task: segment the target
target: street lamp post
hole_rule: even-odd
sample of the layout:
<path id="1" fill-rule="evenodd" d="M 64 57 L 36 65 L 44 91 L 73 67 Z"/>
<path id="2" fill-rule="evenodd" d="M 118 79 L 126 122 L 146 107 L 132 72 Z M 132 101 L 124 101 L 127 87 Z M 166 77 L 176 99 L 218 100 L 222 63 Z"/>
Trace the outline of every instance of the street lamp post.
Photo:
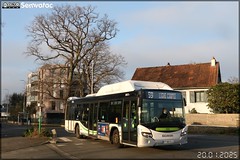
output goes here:
<path id="1" fill-rule="evenodd" d="M 25 87 L 26 81 L 24 80 L 19 80 L 23 82 L 24 82 L 24 86 L 23 97 L 23 108 L 22 109 L 23 115 L 25 115 L 26 103 L 26 96 L 25 98 L 26 94 L 25 96 L 26 89 L 26 85 Z"/>
<path id="2" fill-rule="evenodd" d="M 38 130 L 40 136 L 41 131 L 41 127 L 42 115 L 42 108 L 41 110 L 42 107 L 40 102 L 38 102 L 39 112 L 39 120 L 38 118 L 39 125 Z"/>

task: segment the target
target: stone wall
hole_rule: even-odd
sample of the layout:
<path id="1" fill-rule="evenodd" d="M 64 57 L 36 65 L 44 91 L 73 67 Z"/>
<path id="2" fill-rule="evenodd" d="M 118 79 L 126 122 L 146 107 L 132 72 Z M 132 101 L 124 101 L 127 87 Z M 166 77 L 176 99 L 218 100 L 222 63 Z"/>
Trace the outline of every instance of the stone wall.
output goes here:
<path id="1" fill-rule="evenodd" d="M 239 114 L 186 114 L 186 121 L 187 125 L 201 125 L 218 126 L 235 127 L 239 127 L 240 120 L 239 119 Z"/>

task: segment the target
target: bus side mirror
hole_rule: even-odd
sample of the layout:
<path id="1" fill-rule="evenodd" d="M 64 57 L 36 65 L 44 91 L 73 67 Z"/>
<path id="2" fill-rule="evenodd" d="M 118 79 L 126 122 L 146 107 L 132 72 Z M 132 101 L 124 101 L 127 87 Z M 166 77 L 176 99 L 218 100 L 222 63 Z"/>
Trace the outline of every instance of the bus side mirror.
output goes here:
<path id="1" fill-rule="evenodd" d="M 187 104 L 186 105 L 186 100 L 187 99 L 183 98 L 183 105 L 186 106 Z"/>

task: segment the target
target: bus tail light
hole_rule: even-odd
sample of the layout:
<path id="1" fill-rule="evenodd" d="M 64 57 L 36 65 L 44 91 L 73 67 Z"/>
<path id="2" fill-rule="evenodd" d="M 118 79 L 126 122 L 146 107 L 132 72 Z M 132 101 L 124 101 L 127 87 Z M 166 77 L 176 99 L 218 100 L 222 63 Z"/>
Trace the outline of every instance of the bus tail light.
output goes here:
<path id="1" fill-rule="evenodd" d="M 153 137 L 152 133 L 146 132 L 141 132 L 142 136 L 146 138 L 152 138 Z"/>

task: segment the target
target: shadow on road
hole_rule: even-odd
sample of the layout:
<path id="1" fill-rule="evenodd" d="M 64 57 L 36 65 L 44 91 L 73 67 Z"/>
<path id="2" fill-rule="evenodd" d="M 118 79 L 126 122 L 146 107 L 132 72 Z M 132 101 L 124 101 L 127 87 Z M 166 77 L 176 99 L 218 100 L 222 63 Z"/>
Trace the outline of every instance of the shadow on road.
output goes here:
<path id="1" fill-rule="evenodd" d="M 188 140 L 188 144 L 171 146 L 167 146 L 153 147 L 154 149 L 167 150 L 185 150 L 200 149 L 204 149 L 217 148 L 224 147 L 239 146 L 239 137 L 234 135 L 189 135 Z M 22 137 L 24 133 L 26 130 L 31 128 L 33 126 L 21 125 L 5 123 L 1 123 L 1 138 L 3 138 Z M 48 130 L 50 130 L 55 129 L 57 133 L 57 137 L 75 137 L 75 135 L 70 133 L 66 132 L 63 127 L 49 126 L 43 126 Z M 127 146 L 126 146 L 122 149 L 129 149 L 133 147 Z"/>
<path id="2" fill-rule="evenodd" d="M 233 146 L 239 146 L 239 138 L 238 136 L 222 135 L 189 135 L 188 139 L 188 143 L 183 145 L 165 146 L 154 147 L 155 149 L 168 150 L 183 150 L 202 149 L 215 148 Z"/>

